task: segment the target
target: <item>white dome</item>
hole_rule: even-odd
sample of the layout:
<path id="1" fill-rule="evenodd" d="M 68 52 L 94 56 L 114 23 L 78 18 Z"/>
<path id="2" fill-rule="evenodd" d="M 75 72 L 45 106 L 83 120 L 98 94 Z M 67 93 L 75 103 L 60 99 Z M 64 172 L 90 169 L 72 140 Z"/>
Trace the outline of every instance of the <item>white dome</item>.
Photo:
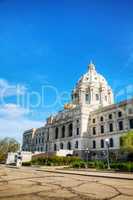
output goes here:
<path id="1" fill-rule="evenodd" d="M 82 76 L 79 80 L 77 84 L 77 87 L 82 85 L 84 84 L 93 85 L 91 84 L 96 85 L 107 87 L 108 85 L 107 81 L 106 80 L 101 74 L 97 73 L 96 69 L 95 71 L 95 67 L 94 64 L 92 69 L 92 65 L 93 64 L 89 65 L 89 69 L 87 73 Z"/>
<path id="2" fill-rule="evenodd" d="M 73 89 L 72 94 L 72 100 L 74 104 L 82 104 L 85 100 L 85 98 L 89 100 L 87 101 L 91 104 L 107 105 L 108 105 L 112 104 L 114 100 L 113 97 L 113 93 L 111 88 L 108 84 L 108 83 L 104 77 L 96 71 L 95 66 L 95 65 L 91 63 L 88 67 L 88 72 L 81 77 L 77 83 L 75 88 Z"/>

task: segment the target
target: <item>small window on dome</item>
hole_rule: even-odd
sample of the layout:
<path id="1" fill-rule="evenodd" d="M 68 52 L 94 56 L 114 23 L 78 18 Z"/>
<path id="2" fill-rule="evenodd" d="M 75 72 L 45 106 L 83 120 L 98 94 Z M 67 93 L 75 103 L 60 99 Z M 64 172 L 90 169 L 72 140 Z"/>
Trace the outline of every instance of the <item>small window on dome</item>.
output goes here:
<path id="1" fill-rule="evenodd" d="M 93 121 L 94 124 L 96 121 L 96 119 L 94 117 L 92 121 Z"/>
<path id="2" fill-rule="evenodd" d="M 107 101 L 107 96 L 105 96 L 105 101 Z"/>
<path id="3" fill-rule="evenodd" d="M 103 120 L 104 122 L 104 119 L 102 115 L 100 118 L 101 123 Z"/>
<path id="4" fill-rule="evenodd" d="M 89 103 L 89 94 L 87 94 L 86 93 L 85 98 L 86 103 Z"/>
<path id="5" fill-rule="evenodd" d="M 128 114 L 133 114 L 133 109 L 131 108 L 128 109 Z"/>
<path id="6" fill-rule="evenodd" d="M 99 99 L 99 96 L 100 95 L 96 94 L 96 101 L 100 100 Z"/>

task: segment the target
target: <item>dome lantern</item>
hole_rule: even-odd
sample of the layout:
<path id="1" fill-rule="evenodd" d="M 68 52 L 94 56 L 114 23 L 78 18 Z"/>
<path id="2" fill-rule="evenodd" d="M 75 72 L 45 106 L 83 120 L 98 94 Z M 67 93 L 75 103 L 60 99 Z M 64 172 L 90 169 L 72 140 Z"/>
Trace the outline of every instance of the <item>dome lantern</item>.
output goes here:
<path id="1" fill-rule="evenodd" d="M 91 70 L 95 70 L 95 66 L 91 60 L 90 63 L 88 66 L 89 72 Z"/>

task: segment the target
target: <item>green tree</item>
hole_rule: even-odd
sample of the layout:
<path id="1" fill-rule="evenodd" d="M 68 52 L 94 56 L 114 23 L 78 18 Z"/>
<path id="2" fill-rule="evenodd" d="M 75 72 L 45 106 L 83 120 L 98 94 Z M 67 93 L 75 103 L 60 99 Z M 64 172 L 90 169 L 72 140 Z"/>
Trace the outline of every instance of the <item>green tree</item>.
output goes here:
<path id="1" fill-rule="evenodd" d="M 7 138 L 1 139 L 0 140 L 0 162 L 4 162 L 6 159 L 8 152 L 17 152 L 20 148 L 20 144 L 13 138 L 5 137 Z"/>
<path id="2" fill-rule="evenodd" d="M 133 153 L 133 131 L 130 131 L 126 133 L 122 136 L 121 135 L 120 142 L 121 150 L 126 152 L 129 153 Z"/>

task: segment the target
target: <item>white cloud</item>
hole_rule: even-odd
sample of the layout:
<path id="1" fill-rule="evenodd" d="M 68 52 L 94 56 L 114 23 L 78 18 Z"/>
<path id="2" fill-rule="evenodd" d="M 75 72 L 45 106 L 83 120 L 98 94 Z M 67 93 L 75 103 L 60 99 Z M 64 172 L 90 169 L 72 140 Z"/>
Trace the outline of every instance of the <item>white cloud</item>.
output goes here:
<path id="1" fill-rule="evenodd" d="M 0 109 L 0 116 L 3 117 L 10 118 L 12 119 L 17 117 L 21 117 L 30 113 L 30 112 L 29 110 L 19 106 L 20 105 L 12 104 L 6 104 L 2 106 L 1 104 Z"/>
<path id="2" fill-rule="evenodd" d="M 11 103 L 5 103 L 4 98 L 7 97 L 22 96 L 26 94 L 27 93 L 27 89 L 24 85 L 20 84 L 13 84 L 4 79 L 0 79 L 0 99 L 2 104 L 0 104 L 0 138 L 7 137 L 13 137 L 20 141 L 22 140 L 22 135 L 25 130 L 33 128 L 37 128 L 43 126 L 44 124 L 43 122 L 35 120 L 31 120 L 29 116 L 30 116 L 31 112 L 30 110 L 23 107 L 17 104 Z"/>
<path id="3" fill-rule="evenodd" d="M 4 79 L 0 79 L 0 97 L 4 97 L 13 96 L 20 95 L 18 96 L 23 95 L 24 95 L 27 89 L 24 85 L 20 84 L 12 84 L 8 82 L 8 81 Z"/>
<path id="4" fill-rule="evenodd" d="M 19 140 L 19 142 L 22 138 L 22 135 L 24 131 L 31 128 L 35 128 L 43 126 L 43 123 L 40 121 L 30 120 L 27 115 L 31 112 L 30 111 L 26 109 L 16 105 L 17 104 L 7 104 L 3 106 L 0 106 L 0 137 L 13 137 Z"/>

